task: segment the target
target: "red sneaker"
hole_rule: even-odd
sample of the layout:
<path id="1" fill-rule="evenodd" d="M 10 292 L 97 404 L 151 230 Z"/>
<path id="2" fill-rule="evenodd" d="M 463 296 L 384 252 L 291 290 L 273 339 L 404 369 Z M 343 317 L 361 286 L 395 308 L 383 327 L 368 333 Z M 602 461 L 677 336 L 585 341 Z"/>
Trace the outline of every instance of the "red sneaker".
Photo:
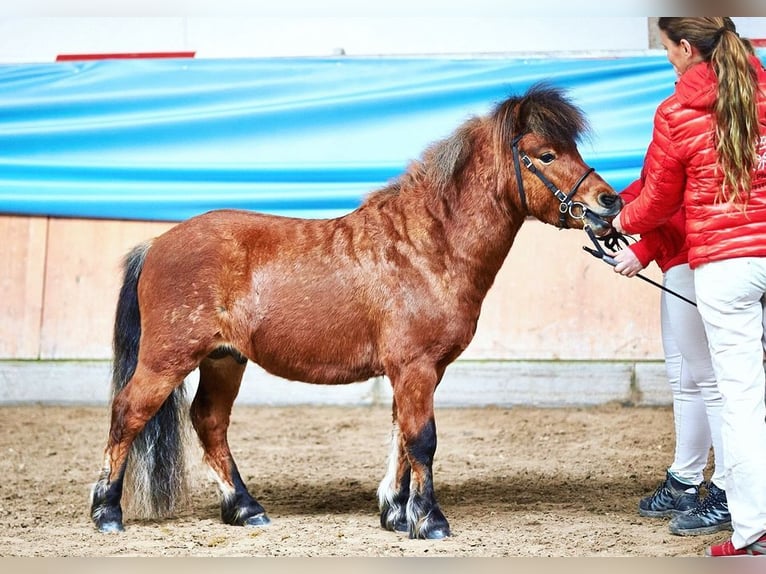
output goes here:
<path id="1" fill-rule="evenodd" d="M 741 555 L 766 556 L 766 534 L 754 542 L 743 548 L 738 549 L 734 547 L 730 539 L 720 544 L 711 546 L 706 549 L 705 554 L 712 557 L 743 556 Z"/>

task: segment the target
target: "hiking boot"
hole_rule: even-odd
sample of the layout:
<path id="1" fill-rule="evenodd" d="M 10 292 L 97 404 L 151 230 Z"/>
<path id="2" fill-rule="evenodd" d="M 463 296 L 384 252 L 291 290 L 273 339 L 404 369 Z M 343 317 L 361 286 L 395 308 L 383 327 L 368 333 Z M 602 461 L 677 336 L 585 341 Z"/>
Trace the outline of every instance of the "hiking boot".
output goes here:
<path id="1" fill-rule="evenodd" d="M 699 485 L 684 484 L 678 480 L 668 471 L 664 482 L 660 484 L 651 496 L 641 499 L 639 503 L 639 515 L 646 517 L 660 517 L 673 516 L 692 509 L 698 504 Z"/>
<path id="2" fill-rule="evenodd" d="M 707 496 L 700 501 L 698 505 L 688 512 L 675 516 L 669 523 L 670 532 L 679 535 L 697 535 L 710 534 L 722 530 L 731 529 L 731 517 L 725 492 L 710 481 Z"/>
<path id="3" fill-rule="evenodd" d="M 736 549 L 733 545 L 730 539 L 720 544 L 710 546 L 705 550 L 705 555 L 713 557 L 741 556 L 745 555 L 762 556 L 766 555 L 766 534 L 753 543 L 741 549 Z"/>

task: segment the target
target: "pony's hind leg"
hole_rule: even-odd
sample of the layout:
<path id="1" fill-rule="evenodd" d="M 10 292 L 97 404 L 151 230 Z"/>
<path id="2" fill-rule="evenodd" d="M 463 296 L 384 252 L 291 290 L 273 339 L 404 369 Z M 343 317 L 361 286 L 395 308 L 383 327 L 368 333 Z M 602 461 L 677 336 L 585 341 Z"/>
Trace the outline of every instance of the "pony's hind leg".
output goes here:
<path id="1" fill-rule="evenodd" d="M 432 468 L 437 442 L 436 428 L 433 407 L 433 394 L 440 378 L 435 368 L 425 364 L 411 364 L 399 370 L 398 376 L 391 378 L 396 406 L 396 421 L 400 435 L 401 447 L 409 462 L 410 474 L 409 497 L 406 509 L 408 528 L 410 538 L 439 539 L 451 535 L 448 522 L 437 502 L 434 489 Z M 401 473 L 400 482 L 405 482 L 407 471 Z M 405 491 L 399 485 L 400 495 Z"/>
<path id="2" fill-rule="evenodd" d="M 99 479 L 94 486 L 91 493 L 91 518 L 101 532 L 118 532 L 124 530 L 121 502 L 127 459 L 135 438 L 160 409 L 169 397 L 183 384 L 184 376 L 172 377 L 162 376 L 145 369 L 140 363 L 130 380 L 114 397 L 112 403 L 110 430 L 106 448 L 104 464 Z M 182 448 L 181 444 L 163 445 L 165 450 Z M 165 464 L 173 464 L 178 457 L 169 455 Z M 163 485 L 169 492 L 173 491 L 178 485 Z"/>
<path id="3" fill-rule="evenodd" d="M 396 401 L 393 401 L 393 426 L 391 440 L 391 449 L 389 457 L 387 474 L 380 483 L 377 493 L 378 493 L 381 527 L 387 530 L 405 532 L 409 530 L 407 519 L 406 509 L 410 491 L 411 469 L 397 421 Z"/>
<path id="4" fill-rule="evenodd" d="M 208 356 L 200 365 L 200 379 L 199 386 L 191 407 L 191 419 L 204 451 L 204 459 L 219 485 L 222 497 L 221 506 L 221 518 L 224 523 L 243 526 L 264 526 L 270 522 L 263 507 L 251 496 L 242 480 L 228 445 L 227 434 L 232 406 L 237 395 L 246 366 L 246 359 L 234 350 L 225 350 L 221 349 Z"/>

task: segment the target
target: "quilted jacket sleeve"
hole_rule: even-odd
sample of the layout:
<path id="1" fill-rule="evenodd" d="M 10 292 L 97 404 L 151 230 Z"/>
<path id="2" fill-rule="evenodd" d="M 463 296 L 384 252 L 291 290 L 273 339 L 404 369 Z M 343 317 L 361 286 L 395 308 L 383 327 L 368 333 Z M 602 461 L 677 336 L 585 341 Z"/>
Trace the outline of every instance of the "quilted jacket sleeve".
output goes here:
<path id="1" fill-rule="evenodd" d="M 682 249 L 684 242 L 683 228 L 684 224 L 682 211 L 678 210 L 667 222 L 643 234 L 638 241 L 629 246 L 643 266 L 647 267 L 652 261 L 656 261 L 660 267 L 664 267 L 666 263 Z M 641 192 L 643 185 L 644 172 L 642 170 L 642 178 L 635 181 L 623 190 L 620 194 L 628 206 L 635 201 Z"/>
<path id="2" fill-rule="evenodd" d="M 652 139 L 645 157 L 643 185 L 635 200 L 623 208 L 620 219 L 625 230 L 629 233 L 645 234 L 666 222 L 682 207 L 686 177 L 684 164 L 677 154 L 678 142 L 674 141 L 671 127 L 668 121 L 668 109 L 664 104 L 656 111 Z"/>

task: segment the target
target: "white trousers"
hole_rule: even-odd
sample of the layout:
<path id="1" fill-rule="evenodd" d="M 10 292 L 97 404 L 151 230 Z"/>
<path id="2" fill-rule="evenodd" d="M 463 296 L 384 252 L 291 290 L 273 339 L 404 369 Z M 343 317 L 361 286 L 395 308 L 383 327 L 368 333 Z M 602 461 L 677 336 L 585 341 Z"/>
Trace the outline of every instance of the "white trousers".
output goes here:
<path id="1" fill-rule="evenodd" d="M 675 431 L 675 451 L 673 463 L 668 470 L 678 479 L 691 484 L 699 484 L 704 480 L 703 472 L 707 464 L 711 446 L 713 447 L 715 464 L 712 480 L 719 488 L 726 490 L 724 456 L 721 433 L 721 415 L 723 400 L 717 386 L 703 321 L 697 308 L 689 303 L 663 291 L 661 297 L 661 318 L 662 340 L 667 376 L 672 391 Z M 667 270 L 664 275 L 663 282 L 665 286 L 692 301 L 696 298 L 694 284 L 694 273 L 686 263 Z"/>
<path id="2" fill-rule="evenodd" d="M 726 471 L 726 491 L 734 532 L 731 540 L 735 548 L 744 548 L 766 533 L 766 379 L 763 362 L 764 320 L 764 303 L 766 299 L 766 257 L 760 258 L 740 258 L 708 263 L 694 270 L 698 307 L 704 321 L 718 386 L 724 400 L 722 412 L 722 434 Z"/>

